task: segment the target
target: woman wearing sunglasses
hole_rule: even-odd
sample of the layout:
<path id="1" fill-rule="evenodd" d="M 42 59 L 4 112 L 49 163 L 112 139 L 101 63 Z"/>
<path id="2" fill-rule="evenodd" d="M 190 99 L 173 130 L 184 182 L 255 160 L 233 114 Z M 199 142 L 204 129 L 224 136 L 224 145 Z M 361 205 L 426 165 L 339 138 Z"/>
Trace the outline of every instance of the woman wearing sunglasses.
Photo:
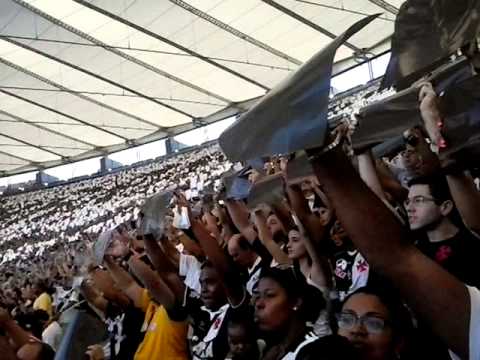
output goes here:
<path id="1" fill-rule="evenodd" d="M 406 341 L 406 337 L 411 327 L 409 314 L 404 307 L 398 300 L 398 298 L 369 287 L 365 287 L 359 289 L 348 297 L 346 298 L 341 311 L 337 316 L 338 326 L 338 334 L 347 338 L 353 346 L 357 349 L 362 360 L 389 360 L 403 358 Z"/>

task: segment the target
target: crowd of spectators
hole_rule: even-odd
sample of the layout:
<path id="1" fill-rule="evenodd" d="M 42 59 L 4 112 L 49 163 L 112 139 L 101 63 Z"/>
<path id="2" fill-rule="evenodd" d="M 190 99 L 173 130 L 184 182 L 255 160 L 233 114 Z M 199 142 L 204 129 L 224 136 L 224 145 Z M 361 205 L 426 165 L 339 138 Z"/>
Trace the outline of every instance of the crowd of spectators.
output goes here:
<path id="1" fill-rule="evenodd" d="M 262 159 L 262 164 L 231 164 L 216 145 L 114 174 L 54 188 L 2 198 L 0 238 L 1 243 L 0 344 L 2 359 L 51 359 L 84 336 L 67 331 L 73 324 L 72 310 L 101 322 L 105 335 L 86 344 L 85 356 L 92 360 L 107 359 L 227 360 L 256 359 L 278 360 L 343 359 L 382 360 L 405 359 L 480 359 L 480 279 L 476 262 L 480 249 L 480 195 L 468 168 L 457 166 L 456 158 L 439 158 L 430 145 L 440 142 L 439 133 L 429 125 L 407 130 L 403 147 L 388 158 L 375 158 L 369 149 L 353 156 L 343 150 L 343 143 L 328 150 L 307 150 L 310 167 L 302 168 L 302 177 L 292 173 L 301 158 L 290 155 Z M 418 102 L 425 125 L 444 121 L 437 95 L 428 83 L 419 88 Z M 246 182 L 250 190 L 241 197 L 232 178 Z M 331 111 L 340 112 L 353 101 L 345 99 Z M 342 139 L 342 128 L 335 130 L 336 139 Z"/>

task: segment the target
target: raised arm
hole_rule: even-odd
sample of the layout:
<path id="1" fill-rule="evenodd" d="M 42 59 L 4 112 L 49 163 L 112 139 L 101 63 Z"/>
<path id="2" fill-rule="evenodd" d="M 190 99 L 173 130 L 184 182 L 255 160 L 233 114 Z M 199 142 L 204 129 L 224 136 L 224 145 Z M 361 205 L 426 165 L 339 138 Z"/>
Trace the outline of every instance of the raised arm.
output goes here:
<path id="1" fill-rule="evenodd" d="M 291 264 L 291 262 L 287 255 L 274 240 L 270 230 L 267 225 L 267 221 L 264 214 L 263 214 L 262 210 L 257 209 L 254 213 L 254 222 L 258 232 L 258 236 L 261 242 L 271 255 L 275 261 L 279 264 Z"/>
<path id="2" fill-rule="evenodd" d="M 226 209 L 223 208 L 218 204 L 217 203 L 212 211 L 212 214 L 218 218 L 222 227 L 222 235 L 224 240 L 226 241 L 232 237 L 235 233 L 235 227 L 232 222 L 231 218 L 228 215 Z"/>
<path id="3" fill-rule="evenodd" d="M 324 238 L 325 230 L 324 226 L 320 223 L 319 218 L 314 214 L 311 211 L 299 185 L 297 184 L 293 184 L 288 186 L 287 186 L 286 190 L 289 201 L 294 212 L 300 222 L 304 225 L 306 233 L 316 246 L 322 247 L 323 245 L 321 241 Z"/>
<path id="4" fill-rule="evenodd" d="M 30 343 L 30 337 L 29 333 L 22 329 L 13 318 L 12 318 L 7 310 L 3 308 L 0 308 L 0 328 L 4 330 L 4 332 L 8 334 L 9 338 L 13 341 L 16 349 L 18 349 Z"/>
<path id="5" fill-rule="evenodd" d="M 456 206 L 466 226 L 478 234 L 480 231 L 480 193 L 476 190 L 472 178 L 463 172 L 451 172 L 447 175 L 447 179 L 452 196 Z M 439 108 L 438 98 L 431 84 L 425 84 L 421 89 L 419 96 L 421 103 L 420 108 L 423 121 L 428 134 L 432 143 L 438 147 L 441 151 L 443 147 L 448 145 L 443 138 L 439 124 L 442 124 L 443 118 Z"/>
<path id="6" fill-rule="evenodd" d="M 105 259 L 105 264 L 109 272 L 117 286 L 130 298 L 136 307 L 141 308 L 142 306 L 142 299 L 143 289 L 139 286 L 131 275 L 113 260 L 113 258 L 108 255 Z"/>
<path id="7" fill-rule="evenodd" d="M 189 237 L 188 235 L 182 232 L 182 234 L 178 236 L 180 241 L 184 246 L 185 248 L 188 252 L 189 253 L 194 256 L 198 259 L 203 258 L 205 255 L 200 245 Z"/>
<path id="8" fill-rule="evenodd" d="M 135 257 L 131 257 L 129 261 L 129 267 L 134 274 L 142 283 L 151 295 L 158 303 L 163 305 L 167 310 L 172 309 L 176 303 L 176 297 L 174 293 L 158 273 L 152 270 L 149 266 L 139 259 Z"/>
<path id="9" fill-rule="evenodd" d="M 313 161 L 315 172 L 336 210 L 338 217 L 351 239 L 373 268 L 392 280 L 416 313 L 429 322 L 432 328 L 449 346 L 453 351 L 464 358 L 468 358 L 468 346 L 470 305 L 468 291 L 464 285 L 438 265 L 426 257 L 411 244 L 405 230 L 377 196 L 365 185 L 343 153 L 337 149 Z"/>
<path id="10" fill-rule="evenodd" d="M 312 261 L 311 276 L 312 281 L 319 286 L 330 288 L 332 287 L 332 276 L 330 266 L 327 259 L 322 253 L 321 241 L 325 234 L 325 229 L 320 223 L 317 217 L 311 213 L 310 209 L 306 200 L 302 193 L 300 186 L 296 185 L 291 185 L 287 187 L 287 195 L 294 211 L 297 217 L 297 223 L 304 238 L 307 251 Z M 297 211 L 302 214 L 302 218 L 298 217 Z"/>
<path id="11" fill-rule="evenodd" d="M 217 240 L 213 237 L 200 221 L 191 219 L 192 229 L 204 252 L 215 268 L 218 273 L 223 279 L 230 303 L 235 306 L 241 304 L 245 297 L 245 289 L 237 277 L 233 268 L 227 257 L 218 244 Z"/>
<path id="12" fill-rule="evenodd" d="M 447 175 L 447 181 L 456 206 L 466 226 L 477 234 L 480 234 L 480 193 L 476 190 L 473 178 L 467 172 L 461 172 L 453 174 L 455 173 Z"/>
<path id="13" fill-rule="evenodd" d="M 146 234 L 144 237 L 144 242 L 147 255 L 150 260 L 157 271 L 161 273 L 164 272 L 176 272 L 177 270 L 170 258 L 166 256 L 166 255 L 156 240 L 154 236 L 150 234 Z"/>
<path id="14" fill-rule="evenodd" d="M 234 224 L 244 237 L 251 243 L 257 238 L 257 234 L 253 226 L 249 220 L 249 212 L 246 206 L 243 202 L 239 201 L 231 200 L 226 200 L 226 205 L 227 209 Z"/>
<path id="15" fill-rule="evenodd" d="M 97 309 L 105 314 L 108 306 L 108 300 L 104 298 L 100 292 L 90 283 L 87 281 L 83 281 L 81 285 L 81 292 L 89 304 L 93 305 Z"/>
<path id="16" fill-rule="evenodd" d="M 170 289 L 174 294 L 177 300 L 183 297 L 185 288 L 178 274 L 178 270 L 171 262 L 152 235 L 146 235 L 144 239 L 146 250 L 147 255 L 155 268 Z"/>
<path id="17" fill-rule="evenodd" d="M 360 176 L 365 183 L 381 200 L 386 201 L 386 196 L 382 187 L 377 171 L 376 167 L 371 150 L 362 153 L 357 156 L 359 172 Z"/>

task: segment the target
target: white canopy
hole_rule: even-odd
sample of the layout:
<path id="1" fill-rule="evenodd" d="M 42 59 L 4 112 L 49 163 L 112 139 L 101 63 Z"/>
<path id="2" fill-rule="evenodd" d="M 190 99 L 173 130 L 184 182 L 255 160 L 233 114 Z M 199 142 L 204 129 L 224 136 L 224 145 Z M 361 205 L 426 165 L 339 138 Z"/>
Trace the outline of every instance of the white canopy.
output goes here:
<path id="1" fill-rule="evenodd" d="M 389 49 L 395 16 L 402 0 L 188 0 L 0 0 L 0 177 L 30 171 L 105 154 L 166 137 L 232 116 L 249 108 L 255 101 L 357 20 L 370 14 L 383 13 L 379 18 L 338 50 L 335 67 L 336 72 L 351 66 L 360 58 L 370 57 Z"/>

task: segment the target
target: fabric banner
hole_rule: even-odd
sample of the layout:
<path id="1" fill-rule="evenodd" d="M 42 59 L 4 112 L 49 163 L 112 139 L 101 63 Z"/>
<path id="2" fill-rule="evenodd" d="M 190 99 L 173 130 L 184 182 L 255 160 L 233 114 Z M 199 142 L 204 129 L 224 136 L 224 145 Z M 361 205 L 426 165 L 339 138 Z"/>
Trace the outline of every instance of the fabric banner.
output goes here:
<path id="1" fill-rule="evenodd" d="M 251 188 L 252 184 L 248 179 L 248 175 L 247 171 L 251 169 L 249 166 L 237 172 L 228 172 L 222 176 L 223 183 L 226 189 L 226 198 L 236 200 L 243 200 L 247 198 Z"/>
<path id="2" fill-rule="evenodd" d="M 460 83 L 455 87 L 446 91 L 445 96 L 447 104 L 446 108 L 453 108 L 458 111 L 449 113 L 444 123 L 443 133 L 447 143 L 447 148 L 439 154 L 441 158 L 446 156 L 453 157 L 458 161 L 470 167 L 477 166 L 480 153 L 480 74 Z"/>
<path id="3" fill-rule="evenodd" d="M 386 157 L 391 158 L 405 148 L 405 140 L 403 136 L 399 135 L 384 142 L 376 146 L 372 149 L 372 153 L 374 157 L 378 159 Z"/>
<path id="4" fill-rule="evenodd" d="M 304 151 L 296 153 L 294 159 L 288 161 L 287 166 L 287 181 L 288 185 L 291 185 L 300 183 L 308 177 L 315 176 L 313 168 L 307 155 Z"/>
<path id="5" fill-rule="evenodd" d="M 381 88 L 387 88 L 394 85 L 398 90 L 404 89 L 423 76 L 431 66 L 435 67 L 438 61 L 454 53 L 460 48 L 478 37 L 480 26 L 480 0 L 407 0 L 401 7 L 395 23 L 395 30 L 392 39 L 392 55 Z"/>
<path id="6" fill-rule="evenodd" d="M 262 204 L 273 205 L 281 203 L 285 197 L 284 192 L 284 182 L 282 173 L 278 173 L 276 174 L 267 176 L 254 183 L 250 191 L 248 198 L 247 205 L 249 209 L 253 209 Z"/>
<path id="7" fill-rule="evenodd" d="M 298 150 L 312 148 L 324 145 L 328 129 L 327 118 L 332 68 L 334 57 L 337 50 L 342 44 L 376 18 L 378 14 L 364 18 L 356 23 L 322 50 L 290 76 L 271 91 L 257 104 L 242 116 L 220 136 L 219 142 L 221 147 L 230 160 L 235 161 L 254 159 L 258 157 L 292 153 Z"/>
<path id="8" fill-rule="evenodd" d="M 369 105 L 361 109 L 358 115 L 359 125 L 352 136 L 352 142 L 355 150 L 359 150 L 374 146 L 401 134 L 406 130 L 417 125 L 422 125 L 422 120 L 420 115 L 418 98 L 419 88 L 416 86 L 412 86 L 378 102 Z M 466 110 L 469 106 L 467 101 L 461 102 L 456 94 L 456 89 L 473 76 L 471 67 L 468 61 L 462 59 L 453 63 L 445 64 L 434 70 L 428 78 L 434 86 L 438 95 L 444 93 L 442 98 L 446 102 L 450 102 L 456 99 L 456 105 L 447 107 L 452 111 L 460 113 Z"/>

